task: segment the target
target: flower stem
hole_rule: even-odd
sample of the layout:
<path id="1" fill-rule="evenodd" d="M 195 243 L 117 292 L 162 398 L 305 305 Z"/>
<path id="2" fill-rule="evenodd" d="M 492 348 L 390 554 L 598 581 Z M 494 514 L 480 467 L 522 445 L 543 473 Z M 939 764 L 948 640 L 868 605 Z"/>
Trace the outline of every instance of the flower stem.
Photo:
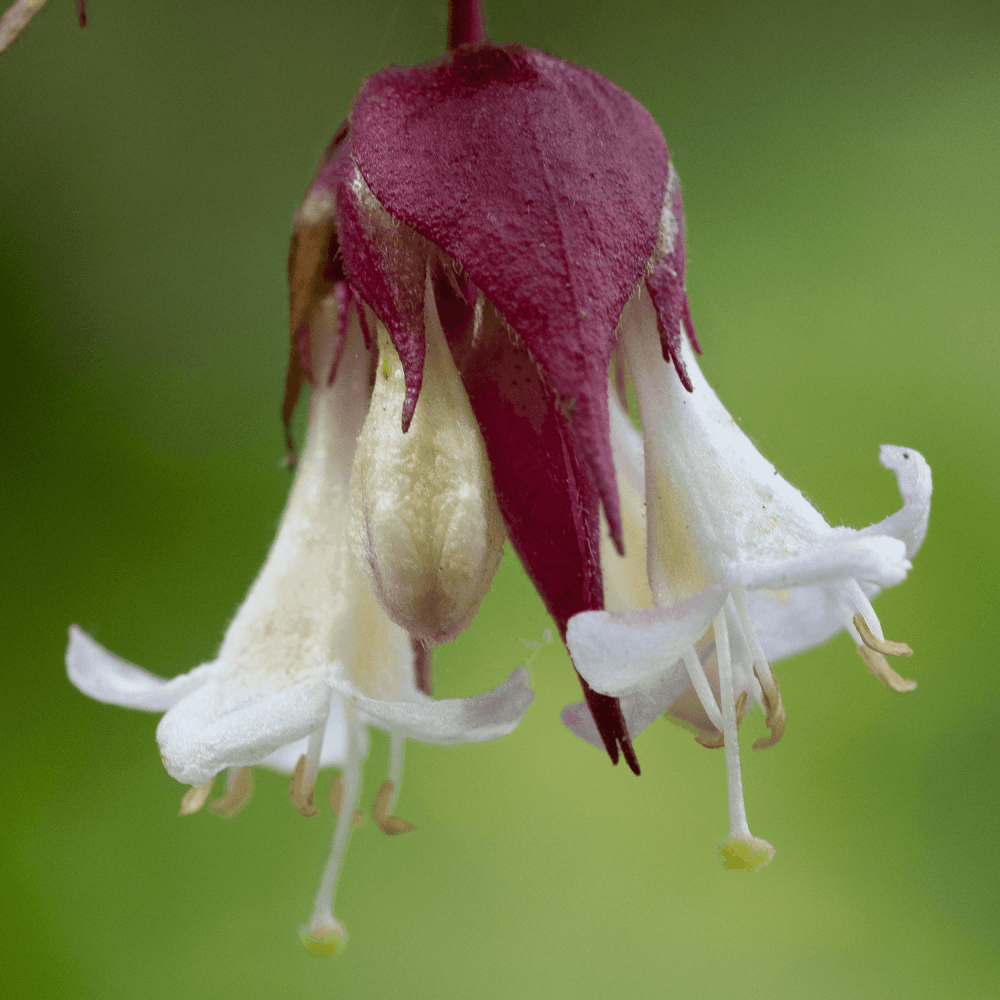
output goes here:
<path id="1" fill-rule="evenodd" d="M 454 49 L 463 44 L 477 44 L 484 41 L 483 18 L 479 0 L 449 0 L 449 10 L 447 32 L 447 46 L 449 50 Z"/>

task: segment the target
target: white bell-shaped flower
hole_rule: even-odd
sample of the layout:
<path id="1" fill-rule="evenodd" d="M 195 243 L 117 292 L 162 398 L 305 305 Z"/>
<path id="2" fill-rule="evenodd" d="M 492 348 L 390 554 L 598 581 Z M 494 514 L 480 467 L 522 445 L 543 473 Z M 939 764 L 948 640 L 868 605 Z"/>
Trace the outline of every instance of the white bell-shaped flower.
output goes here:
<path id="1" fill-rule="evenodd" d="M 721 850 L 728 867 L 753 868 L 770 859 L 774 848 L 750 834 L 743 800 L 737 728 L 750 699 L 763 709 L 772 734 L 754 747 L 771 746 L 784 732 L 785 714 L 769 662 L 824 642 L 846 627 L 870 671 L 896 692 L 914 688 L 888 665 L 885 655 L 910 655 L 908 645 L 886 641 L 870 601 L 882 588 L 902 582 L 925 535 L 931 496 L 931 472 L 921 455 L 911 449 L 883 445 L 879 458 L 896 476 L 905 506 L 880 523 L 861 530 L 830 526 L 754 447 L 709 387 L 688 344 L 682 346 L 682 357 L 694 390 L 689 393 L 662 357 L 655 315 L 649 303 L 637 298 L 622 317 L 620 346 L 633 378 L 643 433 L 636 432 L 614 394 L 611 399 L 612 439 L 626 534 L 626 557 L 619 557 L 609 542 L 601 546 L 607 611 L 580 613 L 569 622 L 568 643 L 578 669 L 595 690 L 620 697 L 631 736 L 667 710 L 696 728 L 705 746 L 725 746 L 731 834 Z M 563 719 L 573 731 L 598 745 L 596 731 L 582 704 L 564 709 Z M 642 586 L 642 562 L 648 587 Z"/>
<path id="2" fill-rule="evenodd" d="M 192 786 L 182 802 L 182 814 L 196 811 L 208 799 L 215 775 L 228 768 L 230 777 L 226 794 L 212 806 L 230 815 L 250 797 L 250 765 L 263 765 L 291 774 L 290 798 L 305 817 L 317 814 L 312 792 L 320 767 L 339 766 L 343 774 L 331 788 L 331 804 L 339 817 L 329 859 L 303 939 L 314 954 L 330 954 L 345 937 L 333 914 L 333 896 L 361 790 L 361 768 L 367 754 L 369 725 L 388 731 L 391 741 L 389 773 L 371 810 L 385 833 L 400 833 L 412 828 L 391 813 L 400 785 L 404 739 L 447 745 L 493 740 L 514 730 L 533 699 L 525 670 L 516 670 L 505 684 L 480 696 L 436 701 L 418 688 L 418 669 L 426 651 L 385 614 L 353 559 L 350 538 L 349 485 L 356 442 L 369 406 L 371 363 L 358 322 L 340 323 L 336 296 L 329 296 L 312 327 L 312 356 L 314 376 L 306 443 L 278 533 L 261 572 L 228 629 L 216 659 L 168 681 L 117 658 L 75 626 L 71 630 L 66 662 L 71 682 L 98 701 L 164 713 L 156 734 L 164 764 L 172 776 Z M 340 352 L 333 381 L 328 376 Z"/>

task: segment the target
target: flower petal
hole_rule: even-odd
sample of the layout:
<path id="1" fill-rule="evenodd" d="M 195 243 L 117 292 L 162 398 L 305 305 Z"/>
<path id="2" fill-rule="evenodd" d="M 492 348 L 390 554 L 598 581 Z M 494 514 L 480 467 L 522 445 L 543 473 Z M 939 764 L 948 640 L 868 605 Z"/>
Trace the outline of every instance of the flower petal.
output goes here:
<path id="1" fill-rule="evenodd" d="M 880 449 L 880 463 L 887 469 L 896 473 L 898 487 L 904 503 L 903 508 L 878 523 L 860 531 L 862 535 L 890 535 L 902 540 L 906 545 L 906 554 L 909 559 L 918 551 L 926 535 L 932 491 L 931 470 L 923 456 L 914 449 L 890 445 L 882 445 Z"/>
<path id="2" fill-rule="evenodd" d="M 319 768 L 341 767 L 347 759 L 347 722 L 343 703 L 340 698 L 332 697 L 330 704 L 330 709 L 324 732 Z M 305 736 L 300 739 L 279 748 L 260 761 L 260 765 L 285 774 L 292 774 L 300 757 L 308 752 L 309 737 Z"/>
<path id="3" fill-rule="evenodd" d="M 167 710 L 206 682 L 218 668 L 214 663 L 205 664 L 169 680 L 157 676 L 116 656 L 98 643 L 74 624 L 69 630 L 69 644 L 66 655 L 66 663 L 69 679 L 83 693 L 99 701 L 124 707 L 161 712 Z"/>
<path id="4" fill-rule="evenodd" d="M 707 630 L 724 603 L 727 592 L 726 584 L 715 584 L 689 599 L 667 607 L 623 612 L 592 611 L 578 614 L 571 619 L 567 631 L 567 642 L 578 670 L 595 690 L 615 696 L 623 696 L 650 689 Z"/>
<path id="5" fill-rule="evenodd" d="M 644 435 L 650 585 L 657 602 L 665 605 L 697 593 L 714 580 L 726 579 L 733 567 L 811 552 L 831 538 L 832 529 L 796 488 L 790 485 L 760 453 L 724 407 L 701 372 L 690 344 L 682 340 L 678 349 L 695 391 L 686 392 L 676 372 L 664 364 L 655 314 L 647 296 L 639 296 L 629 304 L 622 319 L 622 343 L 634 383 Z"/>
<path id="6" fill-rule="evenodd" d="M 739 580 L 748 590 L 765 589 L 777 590 L 852 579 L 869 581 L 888 588 L 903 581 L 912 565 L 906 557 L 906 544 L 899 539 L 887 536 L 861 537 L 850 529 L 844 529 L 850 536 L 787 559 L 738 564 L 731 567 L 731 576 Z"/>
<path id="7" fill-rule="evenodd" d="M 600 505 L 595 487 L 574 448 L 569 423 L 529 353 L 491 305 L 486 305 L 481 331 L 462 368 L 463 381 L 481 429 L 493 472 L 493 484 L 512 544 L 563 636 L 569 618 L 578 612 L 603 608 L 603 592 L 600 562 Z M 633 771 L 638 768 L 618 706 L 613 700 L 585 688 L 584 692 L 595 715 L 612 763 L 617 763 L 620 746 Z"/>
<path id="8" fill-rule="evenodd" d="M 276 750 L 304 737 L 325 724 L 330 711 L 330 688 L 321 677 L 314 676 L 278 691 L 247 688 L 234 681 L 210 680 L 167 712 L 157 728 L 157 739 L 166 769 L 177 780 L 194 785 L 202 784 L 225 767 L 259 764 Z"/>
<path id="9" fill-rule="evenodd" d="M 688 674 L 681 663 L 677 665 L 647 689 L 621 697 L 619 701 L 629 736 L 632 740 L 660 716 L 667 712 L 689 684 Z M 598 749 L 604 749 L 603 742 L 586 702 L 565 706 L 560 715 L 561 721 L 575 734 Z"/>
<path id="10" fill-rule="evenodd" d="M 528 672 L 519 667 L 504 684 L 488 692 L 464 699 L 433 700 L 414 693 L 413 700 L 399 701 L 386 701 L 367 697 L 340 675 L 333 678 L 332 688 L 348 703 L 368 717 L 373 724 L 396 735 L 430 744 L 451 745 L 489 741 L 508 734 L 516 728 L 533 700 L 534 694 L 528 685 Z"/>

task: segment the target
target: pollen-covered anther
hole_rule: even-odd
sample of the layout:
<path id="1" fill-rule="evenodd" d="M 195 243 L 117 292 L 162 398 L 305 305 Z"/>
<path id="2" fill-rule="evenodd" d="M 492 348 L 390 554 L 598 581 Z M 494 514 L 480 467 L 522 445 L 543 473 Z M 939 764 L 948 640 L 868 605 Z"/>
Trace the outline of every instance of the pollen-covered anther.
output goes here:
<path id="1" fill-rule="evenodd" d="M 339 817 L 343 804 L 345 785 L 345 781 L 343 775 L 338 775 L 331 783 L 328 792 L 328 798 L 331 810 L 335 816 Z"/>
<path id="2" fill-rule="evenodd" d="M 310 955 L 317 957 L 328 957 L 342 949 L 346 942 L 346 933 L 342 924 L 331 916 L 315 919 L 300 931 L 300 939 Z"/>
<path id="3" fill-rule="evenodd" d="M 768 841 L 752 836 L 731 836 L 719 846 L 719 854 L 725 868 L 732 870 L 754 871 L 768 864 L 773 858 L 775 854 L 775 849 Z"/>
<path id="4" fill-rule="evenodd" d="M 916 681 L 903 678 L 890 666 L 882 653 L 865 645 L 859 645 L 857 649 L 868 670 L 880 681 L 886 686 L 897 693 L 908 693 L 917 687 Z"/>
<path id="5" fill-rule="evenodd" d="M 766 677 L 762 677 L 756 666 L 753 667 L 754 673 L 761 685 L 761 694 L 765 712 L 765 722 L 771 734 L 754 742 L 753 749 L 758 750 L 773 746 L 782 738 L 786 724 L 786 713 L 781 699 L 780 690 L 777 679 L 771 670 L 763 671 Z"/>
<path id="6" fill-rule="evenodd" d="M 222 796 L 211 801 L 209 805 L 214 812 L 226 818 L 233 818 L 246 804 L 252 795 L 254 787 L 253 770 L 249 767 L 240 767 L 231 769 L 225 792 Z"/>
<path id="7" fill-rule="evenodd" d="M 395 801 L 396 788 L 395 783 L 391 780 L 387 780 L 382 783 L 372 807 L 372 814 L 381 831 L 388 835 L 396 835 L 412 831 L 416 828 L 411 823 L 390 814 Z"/>
<path id="8" fill-rule="evenodd" d="M 190 787 L 182 798 L 179 815 L 183 816 L 198 812 L 205 804 L 211 792 L 214 781 L 214 776 L 203 784 Z"/>
<path id="9" fill-rule="evenodd" d="M 307 781 L 307 754 L 302 754 L 299 758 L 291 777 L 289 789 L 289 793 L 291 800 L 303 817 L 314 817 L 318 811 L 314 804 L 314 784 L 315 774 L 312 775 L 312 780 Z"/>
<path id="10" fill-rule="evenodd" d="M 884 655 L 901 656 L 911 656 L 913 651 L 908 644 L 880 639 L 872 632 L 862 614 L 856 613 L 852 620 L 864 644 L 868 648 Z"/>

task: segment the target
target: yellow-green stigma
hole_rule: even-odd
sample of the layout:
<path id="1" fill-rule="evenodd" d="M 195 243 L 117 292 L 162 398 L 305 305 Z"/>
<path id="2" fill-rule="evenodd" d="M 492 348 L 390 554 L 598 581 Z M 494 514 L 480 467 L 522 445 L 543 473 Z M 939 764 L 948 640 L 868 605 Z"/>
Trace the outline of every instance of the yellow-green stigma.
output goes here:
<path id="1" fill-rule="evenodd" d="M 720 845 L 719 854 L 725 868 L 732 870 L 754 871 L 768 864 L 775 854 L 775 848 L 768 842 L 760 838 L 731 837 Z"/>
<path id="2" fill-rule="evenodd" d="M 300 931 L 300 938 L 308 953 L 315 957 L 328 957 L 343 949 L 346 942 L 346 934 L 342 925 L 335 920 L 330 919 L 314 922 Z"/>

